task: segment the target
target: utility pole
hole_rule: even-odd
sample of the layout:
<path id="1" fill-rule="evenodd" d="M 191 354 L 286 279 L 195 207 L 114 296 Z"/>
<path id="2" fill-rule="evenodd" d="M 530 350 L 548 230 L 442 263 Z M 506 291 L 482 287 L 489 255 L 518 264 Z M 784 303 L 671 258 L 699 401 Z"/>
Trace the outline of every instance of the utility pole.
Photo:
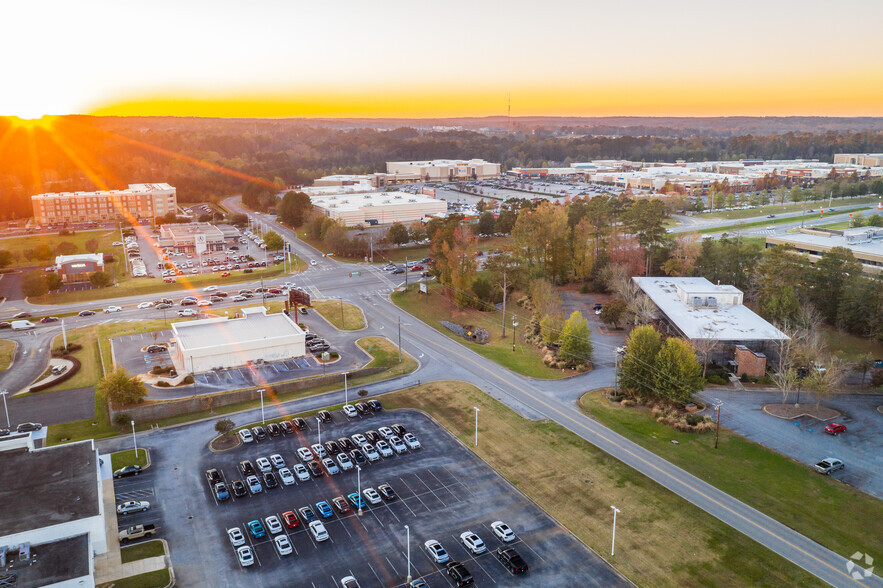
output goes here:
<path id="1" fill-rule="evenodd" d="M 401 320 L 399 315 L 398 320 L 398 347 L 399 363 L 403 362 L 402 361 L 401 354 Z"/>
<path id="2" fill-rule="evenodd" d="M 505 271 L 503 273 L 503 296 L 502 319 L 502 337 L 505 338 L 506 336 L 506 307 L 507 285 L 507 275 Z"/>
<path id="3" fill-rule="evenodd" d="M 373 234 L 369 234 L 370 254 L 370 262 L 373 263 Z"/>
<path id="4" fill-rule="evenodd" d="M 405 260 L 404 268 L 405 272 L 405 285 L 407 291 L 408 285 L 408 272 L 409 274 L 408 259 L 406 255 Z"/>
<path id="5" fill-rule="evenodd" d="M 613 527 L 613 533 L 611 549 L 611 557 L 614 556 L 615 546 L 615 541 L 616 521 L 616 517 L 617 513 L 621 512 L 619 509 L 612 505 L 611 507 L 614 512 Z"/>
<path id="6" fill-rule="evenodd" d="M 66 335 L 66 330 L 63 318 L 61 321 L 62 333 L 63 337 L 64 349 L 66 350 L 68 349 L 68 345 Z"/>
<path id="7" fill-rule="evenodd" d="M 714 448 L 717 449 L 718 447 L 719 430 L 720 422 L 720 414 L 722 402 L 718 400 L 716 404 L 717 412 L 715 439 L 715 443 Z"/>
<path id="8" fill-rule="evenodd" d="M 806 208 L 806 197 L 804 197 L 803 202 L 803 206 L 801 218 L 801 228 L 805 227 L 804 226 L 804 219 Z"/>

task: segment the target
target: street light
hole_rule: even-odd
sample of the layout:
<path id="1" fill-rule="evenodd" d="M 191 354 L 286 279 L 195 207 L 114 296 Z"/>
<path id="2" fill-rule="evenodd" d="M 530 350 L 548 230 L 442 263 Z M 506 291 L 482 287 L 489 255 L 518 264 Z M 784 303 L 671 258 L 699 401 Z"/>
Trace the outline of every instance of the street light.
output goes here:
<path id="1" fill-rule="evenodd" d="M 410 552 L 410 533 L 408 525 L 403 525 L 407 533 L 407 556 L 408 566 L 407 577 L 406 582 L 410 583 L 412 579 L 411 573 Z"/>
<path id="2" fill-rule="evenodd" d="M 357 476 L 358 502 L 359 506 L 358 513 L 359 516 L 362 516 L 362 506 L 363 500 L 361 492 L 360 477 L 361 468 L 358 464 L 356 467 L 357 471 Z"/>
<path id="3" fill-rule="evenodd" d="M 4 403 L 4 407 L 6 416 L 7 424 L 7 428 L 11 428 L 11 425 L 8 410 L 6 399 L 9 390 L 5 389 L 0 390 L 0 394 L 2 394 Z"/>
<path id="4" fill-rule="evenodd" d="M 611 505 L 614 513 L 613 524 L 613 536 L 611 550 L 611 557 L 614 556 L 615 541 L 616 521 L 616 517 L 617 513 L 621 512 L 619 509 Z"/>
<path id="5" fill-rule="evenodd" d="M 475 413 L 475 447 L 477 447 L 478 441 L 478 414 L 480 410 L 478 407 L 474 407 Z"/>
<path id="6" fill-rule="evenodd" d="M 133 439 L 135 451 L 135 457 L 137 461 L 138 455 L 138 451 L 136 435 L 135 430 L 135 421 L 131 420 Z"/>
<path id="7" fill-rule="evenodd" d="M 338 297 L 340 304 L 341 319 L 341 323 L 342 327 L 341 328 L 345 330 L 345 326 L 344 311 L 342 305 L 342 297 Z"/>
<path id="8" fill-rule="evenodd" d="M 515 352 L 516 338 L 516 327 L 517 327 L 519 323 L 516 319 L 514 315 L 513 314 L 512 324 L 513 338 L 512 347 L 512 351 Z"/>
<path id="9" fill-rule="evenodd" d="M 262 424 L 265 424 L 263 396 L 265 389 L 262 388 L 258 390 L 260 394 L 261 408 Z"/>
<path id="10" fill-rule="evenodd" d="M 347 376 L 347 372 L 344 373 L 345 387 L 345 405 L 348 404 L 348 391 Z"/>
<path id="11" fill-rule="evenodd" d="M 317 417 L 316 420 L 317 420 L 318 428 L 318 442 L 320 446 L 321 444 L 321 419 Z"/>

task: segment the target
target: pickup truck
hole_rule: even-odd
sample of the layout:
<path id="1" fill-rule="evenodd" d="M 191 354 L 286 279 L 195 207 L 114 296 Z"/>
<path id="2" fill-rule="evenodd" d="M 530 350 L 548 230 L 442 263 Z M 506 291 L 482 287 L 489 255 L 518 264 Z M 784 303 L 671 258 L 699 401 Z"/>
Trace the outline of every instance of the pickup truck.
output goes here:
<path id="1" fill-rule="evenodd" d="M 844 463 L 840 459 L 829 457 L 813 465 L 813 467 L 820 473 L 825 474 L 829 474 L 834 471 L 844 468 Z"/>
<path id="2" fill-rule="evenodd" d="M 125 544 L 133 540 L 149 537 L 156 533 L 156 529 L 154 524 L 147 524 L 143 525 L 139 525 L 133 526 L 119 533 L 119 539 L 121 543 Z"/>

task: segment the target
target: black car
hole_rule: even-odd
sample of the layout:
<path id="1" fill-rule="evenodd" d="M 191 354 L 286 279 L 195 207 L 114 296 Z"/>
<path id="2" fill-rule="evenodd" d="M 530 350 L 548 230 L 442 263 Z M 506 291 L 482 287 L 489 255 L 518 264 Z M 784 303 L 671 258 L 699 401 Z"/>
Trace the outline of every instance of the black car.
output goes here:
<path id="1" fill-rule="evenodd" d="M 50 323 L 59 321 L 58 317 L 48 316 L 50 317 L 45 317 L 40 320 L 40 323 Z"/>
<path id="2" fill-rule="evenodd" d="M 326 410 L 321 410 L 323 411 L 319 411 L 317 415 L 320 420 L 325 423 L 329 423 L 332 422 L 332 416 L 330 412 Z"/>
<path id="3" fill-rule="evenodd" d="M 467 569 L 462 563 L 455 561 L 449 561 L 446 566 L 446 574 L 454 581 L 456 586 L 466 586 L 474 583 L 474 579 Z"/>
<path id="4" fill-rule="evenodd" d="M 342 437 L 337 440 L 337 442 L 343 451 L 349 451 L 356 448 L 356 445 L 347 437 Z"/>
<path id="5" fill-rule="evenodd" d="M 85 310 L 78 313 L 78 316 L 83 317 L 94 316 L 96 313 L 93 311 L 89 310 Z"/>
<path id="6" fill-rule="evenodd" d="M 114 471 L 113 476 L 114 479 L 123 478 L 127 477 L 140 475 L 142 470 L 141 466 L 137 465 L 129 465 L 131 466 L 126 466 L 118 470 Z"/>
<path id="7" fill-rule="evenodd" d="M 166 351 L 166 349 L 164 346 L 155 344 L 151 344 L 145 349 L 149 353 L 160 353 Z"/>
<path id="8" fill-rule="evenodd" d="M 267 472 L 263 474 L 264 483 L 267 488 L 275 488 L 278 486 L 278 482 L 276 476 L 273 472 Z"/>
<path id="9" fill-rule="evenodd" d="M 259 425 L 252 428 L 252 433 L 254 437 L 258 440 L 265 440 L 267 437 L 267 432 L 264 427 Z"/>
<path id="10" fill-rule="evenodd" d="M 282 433 L 287 434 L 292 434 L 293 432 L 293 428 L 290 422 L 286 421 L 281 421 L 279 424 Z"/>
<path id="11" fill-rule="evenodd" d="M 186 298 L 181 300 L 180 305 L 183 306 L 196 305 L 198 300 L 190 298 Z"/>
<path id="12" fill-rule="evenodd" d="M 330 350 L 330 346 L 326 343 L 320 343 L 322 344 L 311 345 L 309 349 L 311 353 L 322 353 Z"/>
<path id="13" fill-rule="evenodd" d="M 304 315 L 308 314 L 307 308 L 306 307 L 302 307 L 300 308 L 300 312 L 303 316 Z"/>
<path id="14" fill-rule="evenodd" d="M 336 441 L 331 440 L 324 443 L 325 448 L 328 454 L 333 456 L 341 452 L 341 448 Z"/>
<path id="15" fill-rule="evenodd" d="M 267 425 L 267 432 L 271 437 L 275 437 L 281 435 L 282 431 L 279 425 L 275 423 L 270 423 L 272 424 Z"/>
<path id="16" fill-rule="evenodd" d="M 217 469 L 211 468 L 213 469 L 206 470 L 205 475 L 210 487 L 212 487 L 216 484 L 222 482 L 222 478 L 220 473 Z"/>
<path id="17" fill-rule="evenodd" d="M 306 422 L 303 418 L 299 417 L 297 417 L 291 421 L 292 425 L 298 430 L 301 431 L 307 428 Z"/>
<path id="18" fill-rule="evenodd" d="M 42 429 L 42 424 L 30 422 L 25 422 L 27 423 L 22 423 L 18 425 L 16 430 L 20 433 L 25 432 L 37 431 Z"/>
<path id="19" fill-rule="evenodd" d="M 522 574 L 528 571 L 529 568 L 527 564 L 520 555 L 516 552 L 514 548 L 505 548 L 501 547 L 496 550 L 496 556 L 511 573 L 516 574 Z"/>
<path id="20" fill-rule="evenodd" d="M 244 483 L 240 480 L 234 480 L 231 484 L 232 493 L 236 497 L 241 497 L 246 495 L 247 491 Z"/>
<path id="21" fill-rule="evenodd" d="M 350 451 L 350 456 L 352 460 L 356 463 L 360 465 L 366 463 L 366 458 L 361 449 L 357 448 Z"/>
<path id="22" fill-rule="evenodd" d="M 167 309 L 172 308 L 172 304 L 168 303 L 159 303 L 153 308 L 158 309 Z"/>
<path id="23" fill-rule="evenodd" d="M 318 336 L 314 333 L 306 333 L 305 336 L 305 341 L 310 341 L 316 339 Z"/>
<path id="24" fill-rule="evenodd" d="M 405 270 L 402 268 L 398 268 L 398 267 L 395 269 L 390 273 L 395 274 L 401 274 L 405 273 Z"/>
<path id="25" fill-rule="evenodd" d="M 10 435 L 10 430 L 7 428 L 0 428 L 0 437 L 6 436 Z"/>
<path id="26" fill-rule="evenodd" d="M 394 501 L 397 497 L 394 491 L 389 484 L 381 484 L 377 489 L 381 496 L 388 501 Z"/>
<path id="27" fill-rule="evenodd" d="M 324 476 L 324 470 L 320 466 L 318 462 L 314 460 L 312 460 L 306 464 L 312 476 L 317 478 Z"/>
<path id="28" fill-rule="evenodd" d="M 368 403 L 367 404 L 370 409 L 375 412 L 378 412 L 382 410 L 382 406 L 380 402 L 376 400 L 370 400 L 366 402 Z"/>
<path id="29" fill-rule="evenodd" d="M 364 415 L 368 413 L 369 412 L 367 407 L 364 403 L 360 402 L 354 403 L 354 407 L 360 415 Z"/>
<path id="30" fill-rule="evenodd" d="M 240 471 L 244 477 L 255 474 L 255 470 L 253 464 L 248 460 L 244 460 L 239 462 L 239 467 Z"/>
<path id="31" fill-rule="evenodd" d="M 11 317 L 14 319 L 21 319 L 28 318 L 32 316 L 30 313 L 26 312 L 20 312 Z"/>
<path id="32" fill-rule="evenodd" d="M 379 440 L 384 438 L 376 431 L 374 430 L 370 430 L 365 432 L 365 436 L 371 444 L 375 444 Z"/>
<path id="33" fill-rule="evenodd" d="M 394 424 L 390 426 L 392 427 L 391 428 L 396 435 L 401 437 L 402 436 L 407 432 L 403 425 L 399 424 Z"/>
<path id="34" fill-rule="evenodd" d="M 225 298 L 229 296 L 230 295 L 226 292 L 223 292 L 219 291 L 214 293 L 214 297 L 215 296 L 222 298 Z"/>
<path id="35" fill-rule="evenodd" d="M 5 322 L 0 322 L 0 329 L 10 329 L 12 325 L 10 324 L 12 323 L 8 322 L 4 321 Z"/>

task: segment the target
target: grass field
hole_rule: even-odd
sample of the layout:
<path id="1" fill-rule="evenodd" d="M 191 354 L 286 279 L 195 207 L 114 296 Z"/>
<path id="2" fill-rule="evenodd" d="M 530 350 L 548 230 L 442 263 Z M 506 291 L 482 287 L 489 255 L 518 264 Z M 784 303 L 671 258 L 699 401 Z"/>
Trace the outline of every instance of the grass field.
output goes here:
<path id="1" fill-rule="evenodd" d="M 821 328 L 821 335 L 829 350 L 837 354 L 845 361 L 852 362 L 857 360 L 864 355 L 869 354 L 875 359 L 883 359 L 883 344 L 873 340 L 859 337 L 838 330 L 833 327 L 824 324 Z"/>
<path id="2" fill-rule="evenodd" d="M 15 262 L 8 267 L 41 266 L 46 266 L 54 263 L 56 248 L 63 242 L 73 243 L 76 247 L 76 253 L 88 253 L 85 246 L 86 241 L 96 239 L 99 243 L 98 251 L 105 253 L 117 253 L 122 252 L 122 247 L 112 247 L 112 242 L 121 240 L 119 230 L 103 230 L 82 231 L 69 236 L 60 236 L 56 234 L 43 234 L 4 238 L 0 240 L 0 248 L 13 252 L 17 258 Z M 41 260 L 31 260 L 23 259 L 22 253 L 26 250 L 33 249 L 41 245 L 47 245 L 54 251 L 51 259 Z"/>
<path id="3" fill-rule="evenodd" d="M 170 581 L 170 575 L 168 569 L 164 569 L 125 578 L 108 583 L 98 585 L 98 588 L 163 588 L 169 585 Z"/>
<path id="4" fill-rule="evenodd" d="M 733 233 L 741 230 L 799 222 L 802 218 L 806 220 L 814 220 L 818 218 L 818 213 L 809 213 L 799 216 L 783 218 L 777 218 L 745 223 L 736 224 L 723 227 L 714 227 L 699 229 L 697 232 L 701 234 L 711 234 L 727 232 L 728 233 Z M 838 214 L 868 210 L 863 206 L 862 208 L 853 208 L 843 210 L 839 209 L 833 214 Z"/>
<path id="5" fill-rule="evenodd" d="M 332 300 L 311 300 L 312 308 L 335 327 L 341 330 L 357 330 L 363 328 L 365 325 L 364 315 L 359 307 L 350 303 Z"/>
<path id="6" fill-rule="evenodd" d="M 653 416 L 643 408 L 625 408 L 607 401 L 600 390 L 586 394 L 580 402 L 583 411 L 614 430 L 694 475 L 845 557 L 855 552 L 858 546 L 879 545 L 883 532 L 883 502 L 826 476 L 820 475 L 806 466 L 725 429 L 721 430 L 718 450 L 714 450 L 714 435 L 701 435 L 679 432 L 656 422 Z"/>
<path id="7" fill-rule="evenodd" d="M 442 288 L 437 283 L 428 286 L 429 295 L 420 294 L 418 288 L 412 287 L 407 291 L 392 293 L 392 300 L 395 304 L 445 335 L 487 358 L 517 373 L 531 377 L 553 379 L 564 377 L 572 373 L 550 368 L 544 365 L 541 351 L 533 346 L 524 344 L 517 338 L 516 351 L 512 352 L 512 340 L 511 323 L 505 339 L 501 336 L 501 315 L 499 311 L 485 313 L 470 309 L 459 310 L 452 302 L 441 294 Z M 442 320 L 464 325 L 474 326 L 486 329 L 490 335 L 489 343 L 483 345 L 470 342 L 450 331 L 441 324 Z M 523 331 L 526 321 L 522 321 L 517 332 Z"/>
<path id="8" fill-rule="evenodd" d="M 129 547 L 122 547 L 121 554 L 122 563 L 127 563 L 147 558 L 165 555 L 165 548 L 162 542 L 158 540 L 153 540 L 134 545 Z"/>
<path id="9" fill-rule="evenodd" d="M 426 411 L 471 449 L 474 444 L 473 406 L 480 407 L 478 455 L 638 586 L 669 587 L 696 586 L 818 586 L 820 581 L 625 465 L 555 423 L 527 421 L 471 385 L 459 382 L 437 382 L 383 396 L 384 408 L 414 408 Z M 612 515 L 611 503 L 623 511 L 617 519 L 616 557 L 610 557 Z"/>
<path id="10" fill-rule="evenodd" d="M 112 468 L 114 471 L 128 465 L 139 465 L 143 467 L 147 466 L 147 451 L 143 448 L 139 448 L 136 456 L 134 448 L 132 449 L 115 452 L 111 454 Z"/>
<path id="11" fill-rule="evenodd" d="M 768 205 L 758 208 L 743 210 L 725 211 L 695 214 L 694 217 L 701 219 L 707 218 L 714 219 L 740 219 L 791 212 L 796 212 L 804 210 L 804 203 L 789 203 L 785 205 L 775 204 Z M 878 196 L 871 197 L 845 198 L 832 202 L 835 208 L 860 204 L 876 204 Z M 822 201 L 809 201 L 805 203 L 805 211 L 810 209 L 817 210 L 821 209 L 827 210 L 827 200 Z"/>
<path id="12" fill-rule="evenodd" d="M 0 371 L 5 371 L 11 364 L 13 357 L 16 344 L 14 341 L 2 339 L 0 342 Z"/>

